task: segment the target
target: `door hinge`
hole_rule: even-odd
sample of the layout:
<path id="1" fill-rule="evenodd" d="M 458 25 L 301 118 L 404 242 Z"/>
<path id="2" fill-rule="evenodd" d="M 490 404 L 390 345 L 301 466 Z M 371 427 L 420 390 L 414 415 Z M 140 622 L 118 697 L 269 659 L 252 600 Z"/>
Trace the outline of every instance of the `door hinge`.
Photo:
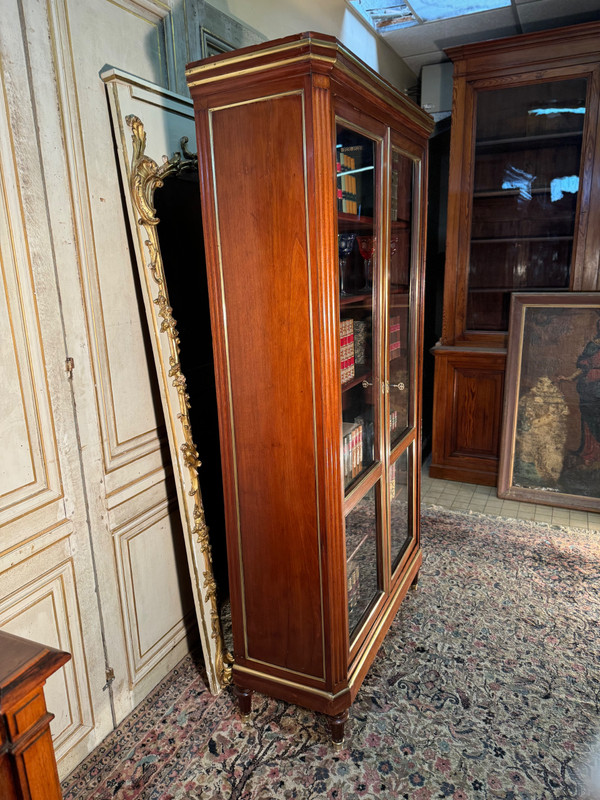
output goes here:
<path id="1" fill-rule="evenodd" d="M 66 359 L 65 365 L 65 369 L 67 373 L 68 379 L 72 378 L 74 369 L 74 360 L 71 356 Z"/>
<path id="2" fill-rule="evenodd" d="M 115 678 L 114 668 L 108 666 L 105 671 L 106 683 L 102 690 L 105 690 L 110 687 Z"/>

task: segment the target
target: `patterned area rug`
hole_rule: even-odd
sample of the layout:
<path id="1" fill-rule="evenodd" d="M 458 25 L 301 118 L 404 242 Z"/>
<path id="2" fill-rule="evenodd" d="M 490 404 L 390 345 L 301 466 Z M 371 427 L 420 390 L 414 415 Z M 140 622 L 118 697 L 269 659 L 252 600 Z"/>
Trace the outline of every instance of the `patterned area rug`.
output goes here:
<path id="1" fill-rule="evenodd" d="M 216 698 L 207 693 L 200 666 L 187 657 L 63 784 L 65 800 L 200 800 L 368 799 L 541 800 L 600 797 L 600 625 L 600 537 L 596 533 L 427 508 L 423 517 L 423 564 L 419 589 L 406 599 L 351 709 L 344 748 L 337 752 L 330 747 L 325 719 L 302 709 L 255 694 L 251 721 L 242 724 L 229 691 Z"/>

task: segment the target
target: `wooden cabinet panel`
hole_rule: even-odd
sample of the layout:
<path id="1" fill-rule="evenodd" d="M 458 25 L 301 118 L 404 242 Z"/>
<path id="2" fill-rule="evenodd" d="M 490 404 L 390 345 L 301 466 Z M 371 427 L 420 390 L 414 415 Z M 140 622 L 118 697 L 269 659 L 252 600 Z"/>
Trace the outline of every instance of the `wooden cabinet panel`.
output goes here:
<path id="1" fill-rule="evenodd" d="M 340 743 L 349 707 L 402 598 L 418 573 L 421 561 L 419 539 L 420 359 L 422 329 L 423 219 L 426 141 L 433 124 L 428 116 L 357 61 L 332 36 L 303 34 L 192 64 L 186 72 L 195 109 L 222 454 L 234 652 L 233 678 L 242 713 L 249 712 L 251 691 L 260 691 L 328 714 L 334 742 Z"/>
<path id="2" fill-rule="evenodd" d="M 498 463 L 499 442 L 501 426 L 505 360 L 505 353 L 483 352 L 453 348 L 439 348 L 435 350 L 435 407 L 443 411 L 434 418 L 432 459 L 430 469 L 431 476 L 495 486 Z M 440 425 L 440 417 L 447 423 Z"/>
<path id="3" fill-rule="evenodd" d="M 497 399 L 502 396 L 502 373 L 476 369 L 473 364 L 463 368 L 455 364 L 454 369 L 453 394 L 453 407 L 455 423 L 453 430 L 451 453 L 455 455 L 481 457 L 494 457 L 497 450 L 500 422 Z"/>
<path id="4" fill-rule="evenodd" d="M 238 484 L 240 548 L 236 555 L 243 567 L 246 657 L 319 678 L 323 678 L 323 643 L 319 594 L 319 537 L 315 466 L 314 378 L 311 349 L 310 265 L 308 260 L 305 203 L 306 181 L 301 94 L 295 93 L 213 112 L 216 197 L 223 264 L 239 264 L 240 270 L 223 269 L 222 301 L 227 311 L 228 378 L 233 389 L 232 450 Z M 300 636 L 305 625 L 315 634 L 309 644 Z M 261 588 L 266 582 L 273 588 L 277 603 Z M 302 487 L 302 502 L 298 502 L 298 487 Z M 245 165 L 244 177 L 240 177 L 240 165 Z M 234 135 L 243 128 L 244 137 Z"/>

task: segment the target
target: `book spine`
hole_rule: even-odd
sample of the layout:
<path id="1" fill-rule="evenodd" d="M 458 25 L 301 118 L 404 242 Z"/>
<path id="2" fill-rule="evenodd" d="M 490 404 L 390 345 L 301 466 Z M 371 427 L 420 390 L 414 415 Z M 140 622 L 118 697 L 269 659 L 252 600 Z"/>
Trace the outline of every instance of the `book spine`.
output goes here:
<path id="1" fill-rule="evenodd" d="M 390 360 L 400 355 L 401 345 L 401 321 L 399 316 L 390 317 L 389 336 L 389 354 Z"/>
<path id="2" fill-rule="evenodd" d="M 347 567 L 347 576 L 348 608 L 350 613 L 352 613 L 358 604 L 360 587 L 359 566 L 354 564 L 350 561 Z"/>
<path id="3" fill-rule="evenodd" d="M 349 155 L 343 148 L 336 150 L 336 166 L 338 173 L 338 210 L 344 213 L 353 214 L 358 214 L 357 191 L 357 184 L 356 177 L 351 174 L 343 174 L 355 170 L 356 162 L 355 158 Z"/>
<path id="4" fill-rule="evenodd" d="M 342 384 L 346 383 L 353 378 L 355 373 L 354 360 L 354 344 L 353 319 L 345 319 L 340 321 L 340 349 L 341 371 L 341 380 Z"/>
<path id="5" fill-rule="evenodd" d="M 396 483 L 395 468 L 395 464 L 389 467 L 389 478 L 388 482 L 389 486 L 390 500 L 394 499 L 396 495 Z"/>

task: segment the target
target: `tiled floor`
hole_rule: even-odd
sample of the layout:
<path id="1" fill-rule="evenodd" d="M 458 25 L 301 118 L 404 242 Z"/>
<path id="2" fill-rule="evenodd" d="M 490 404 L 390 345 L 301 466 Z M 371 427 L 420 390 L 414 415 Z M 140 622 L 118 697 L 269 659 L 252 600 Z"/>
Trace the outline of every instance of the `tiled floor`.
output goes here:
<path id="1" fill-rule="evenodd" d="M 600 514 L 536 504 L 503 500 L 498 498 L 496 488 L 443 480 L 429 477 L 429 459 L 423 465 L 421 498 L 424 506 L 436 505 L 453 510 L 469 511 L 525 520 L 532 520 L 569 527 L 575 527 L 600 531 Z"/>

